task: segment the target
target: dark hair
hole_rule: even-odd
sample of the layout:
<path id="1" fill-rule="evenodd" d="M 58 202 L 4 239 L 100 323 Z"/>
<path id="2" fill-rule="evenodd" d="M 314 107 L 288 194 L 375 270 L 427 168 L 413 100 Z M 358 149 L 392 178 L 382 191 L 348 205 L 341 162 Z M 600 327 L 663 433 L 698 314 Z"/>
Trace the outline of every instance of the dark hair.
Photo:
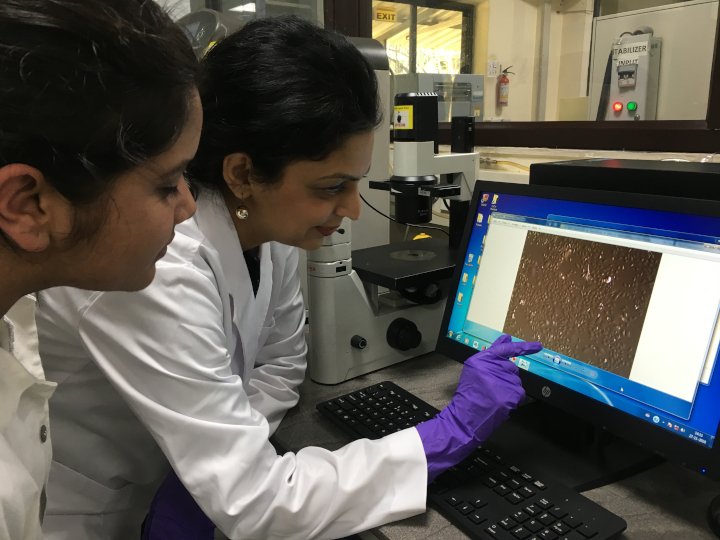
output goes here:
<path id="1" fill-rule="evenodd" d="M 222 165 L 225 156 L 237 151 L 250 155 L 254 179 L 268 183 L 276 182 L 287 165 L 298 160 L 321 160 L 344 144 L 350 136 L 372 130 L 381 120 L 376 76 L 372 68 L 359 51 L 343 36 L 294 17 L 284 16 L 253 21 L 212 48 L 202 63 L 200 90 L 204 112 L 204 122 L 199 149 L 188 171 L 194 183 L 217 190 L 224 185 Z"/>
<path id="2" fill-rule="evenodd" d="M 0 0 L 0 166 L 12 163 L 24 163 L 37 168 L 64 197 L 76 204 L 90 203 L 105 193 L 118 175 L 161 153 L 174 143 L 187 120 L 191 93 L 197 84 L 198 64 L 187 38 L 158 5 L 151 0 Z"/>

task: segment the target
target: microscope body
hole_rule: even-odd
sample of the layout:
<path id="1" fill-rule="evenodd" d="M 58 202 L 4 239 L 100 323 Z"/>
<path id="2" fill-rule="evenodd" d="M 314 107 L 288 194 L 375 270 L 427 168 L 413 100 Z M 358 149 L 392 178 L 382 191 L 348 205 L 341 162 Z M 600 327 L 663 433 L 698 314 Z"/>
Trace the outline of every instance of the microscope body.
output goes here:
<path id="1" fill-rule="evenodd" d="M 321 248 L 307 253 L 307 287 L 309 311 L 309 335 L 308 368 L 311 379 L 321 384 L 334 384 L 434 351 L 446 301 L 444 287 L 454 271 L 453 242 L 436 238 L 382 245 L 353 251 L 351 247 L 351 226 L 347 219 L 342 226 L 325 240 Z M 472 152 L 435 154 L 437 124 L 437 95 L 408 96 L 395 111 L 396 119 L 392 177 L 388 180 L 367 182 L 370 188 L 389 191 L 395 221 L 407 224 L 428 223 L 432 218 L 432 202 L 439 198 L 449 198 L 453 201 L 468 201 L 471 197 L 477 166 L 478 154 Z M 408 129 L 397 135 L 401 120 L 407 122 Z M 440 184 L 439 180 L 444 174 L 450 181 Z"/>
<path id="2" fill-rule="evenodd" d="M 310 331 L 309 335 L 308 368 L 311 379 L 321 384 L 335 384 L 429 352 L 434 351 L 445 302 L 437 289 L 433 289 L 434 302 L 418 303 L 407 298 L 399 291 L 386 289 L 374 283 L 364 282 L 353 268 L 350 244 L 350 225 L 344 222 L 342 227 L 327 239 L 323 247 L 308 253 L 308 291 Z"/>

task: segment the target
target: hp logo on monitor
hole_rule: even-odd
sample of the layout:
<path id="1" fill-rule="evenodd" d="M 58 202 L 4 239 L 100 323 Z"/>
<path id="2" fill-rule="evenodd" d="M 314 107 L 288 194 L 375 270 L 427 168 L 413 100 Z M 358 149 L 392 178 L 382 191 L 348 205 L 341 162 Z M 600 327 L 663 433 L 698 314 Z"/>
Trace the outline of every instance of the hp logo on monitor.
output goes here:
<path id="1" fill-rule="evenodd" d="M 548 386 L 543 386 L 541 390 L 541 393 L 544 398 L 548 398 L 551 394 L 551 388 Z"/>

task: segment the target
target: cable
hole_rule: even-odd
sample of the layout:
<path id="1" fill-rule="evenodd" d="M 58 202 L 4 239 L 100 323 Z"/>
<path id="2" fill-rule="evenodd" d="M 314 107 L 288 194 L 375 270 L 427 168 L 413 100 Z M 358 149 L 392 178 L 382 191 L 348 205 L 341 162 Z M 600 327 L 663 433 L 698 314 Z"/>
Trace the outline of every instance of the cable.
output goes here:
<path id="1" fill-rule="evenodd" d="M 495 163 L 500 164 L 510 165 L 524 171 L 529 171 L 530 169 L 529 167 L 516 162 L 504 160 L 496 160 Z"/>
<path id="2" fill-rule="evenodd" d="M 387 219 L 394 222 L 407 227 L 411 226 L 416 228 L 437 230 L 441 232 L 449 237 L 449 232 L 444 230 L 440 227 L 424 225 L 420 225 L 403 223 L 385 214 L 377 209 L 366 200 L 362 194 L 360 194 L 361 200 L 369 207 L 373 210 Z"/>

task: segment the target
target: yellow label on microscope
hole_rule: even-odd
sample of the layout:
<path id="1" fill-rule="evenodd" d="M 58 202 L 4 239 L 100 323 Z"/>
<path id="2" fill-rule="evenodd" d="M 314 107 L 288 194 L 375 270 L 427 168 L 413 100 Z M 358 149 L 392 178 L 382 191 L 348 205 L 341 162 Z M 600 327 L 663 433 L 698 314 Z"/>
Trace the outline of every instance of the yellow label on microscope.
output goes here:
<path id="1" fill-rule="evenodd" d="M 393 128 L 397 130 L 402 129 L 409 130 L 413 129 L 413 105 L 396 105 L 394 107 Z"/>

